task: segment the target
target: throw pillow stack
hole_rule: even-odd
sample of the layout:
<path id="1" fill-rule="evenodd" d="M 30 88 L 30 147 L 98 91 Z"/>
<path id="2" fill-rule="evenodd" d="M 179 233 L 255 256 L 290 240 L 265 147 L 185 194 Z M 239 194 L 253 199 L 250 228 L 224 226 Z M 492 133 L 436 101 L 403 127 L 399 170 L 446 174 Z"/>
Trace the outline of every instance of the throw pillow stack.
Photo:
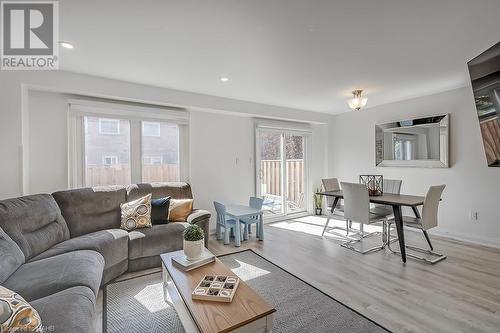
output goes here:
<path id="1" fill-rule="evenodd" d="M 162 224 L 166 224 L 169 222 L 186 222 L 188 217 L 193 212 L 193 199 L 173 199 L 169 197 L 160 198 L 156 199 L 152 199 L 152 193 L 140 198 L 120 205 L 121 209 L 121 228 L 125 230 L 130 231 L 141 228 L 149 228 L 153 225 Z"/>

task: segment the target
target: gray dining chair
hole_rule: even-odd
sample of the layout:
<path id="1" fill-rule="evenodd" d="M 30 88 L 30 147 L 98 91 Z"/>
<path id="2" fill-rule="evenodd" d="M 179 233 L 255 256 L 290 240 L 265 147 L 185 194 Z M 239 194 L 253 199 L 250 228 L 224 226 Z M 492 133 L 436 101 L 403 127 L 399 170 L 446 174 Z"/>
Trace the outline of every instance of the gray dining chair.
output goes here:
<path id="1" fill-rule="evenodd" d="M 323 237 L 326 231 L 330 232 L 336 229 L 343 231 L 345 231 L 348 236 L 350 227 L 349 221 L 346 220 L 346 228 L 344 228 L 337 226 L 330 227 L 329 224 L 331 219 L 344 220 L 344 211 L 343 213 L 344 208 L 341 204 L 341 200 L 339 200 L 336 206 L 333 211 L 331 209 L 334 202 L 334 198 L 327 195 L 327 208 L 328 214 L 326 223 L 322 233 Z M 322 179 L 322 183 L 325 191 L 339 191 L 341 190 L 339 182 L 337 178 L 325 178 L 327 179 Z"/>
<path id="2" fill-rule="evenodd" d="M 364 250 L 354 247 L 354 244 L 361 242 L 365 238 L 381 234 L 380 232 L 364 233 L 363 229 L 363 225 L 366 225 L 385 221 L 386 217 L 370 213 L 370 206 L 368 190 L 364 184 L 348 183 L 341 182 L 343 192 L 344 204 L 344 218 L 348 221 L 356 222 L 360 223 L 360 228 L 359 239 L 350 240 L 340 245 L 361 254 L 366 254 L 384 249 L 386 243 L 382 240 L 381 244 Z"/>
<path id="3" fill-rule="evenodd" d="M 221 231 L 224 233 L 224 244 L 227 245 L 230 243 L 230 232 L 236 233 L 236 219 L 231 219 L 226 216 L 226 206 L 222 203 L 215 201 L 214 200 L 214 204 L 217 216 L 217 236 L 216 234 L 218 240 L 222 238 Z M 243 239 L 243 234 L 244 224 L 240 229 L 241 237 L 239 238 Z"/>
<path id="4" fill-rule="evenodd" d="M 373 204 L 370 210 L 371 213 L 377 215 L 386 217 L 386 220 L 382 224 L 383 241 L 387 244 L 388 241 L 394 242 L 398 239 L 396 238 L 389 240 L 387 231 L 388 225 L 388 219 L 393 216 L 393 210 L 392 206 L 388 205 L 380 204 Z M 401 187 L 402 183 L 402 180 L 390 179 L 383 179 L 383 193 L 400 194 Z"/>
<path id="5" fill-rule="evenodd" d="M 261 215 L 254 215 L 256 216 L 252 216 L 240 219 L 240 222 L 244 224 L 244 229 L 243 238 L 244 240 L 248 240 L 251 229 L 252 224 L 256 224 L 256 235 L 260 235 L 260 228 L 259 224 L 260 224 Z M 265 201 L 261 198 L 255 197 L 250 197 L 249 200 L 249 207 L 254 208 L 260 210 L 262 210 L 263 202 Z"/>
<path id="6" fill-rule="evenodd" d="M 422 210 L 422 215 L 421 217 L 416 207 L 414 211 L 417 217 L 403 216 L 403 224 L 408 227 L 420 229 L 423 233 L 426 240 L 429 246 L 430 250 L 418 247 L 406 245 L 407 248 L 418 252 L 430 255 L 434 259 L 428 259 L 428 258 L 408 253 L 406 255 L 413 258 L 427 263 L 434 264 L 446 258 L 445 255 L 435 252 L 427 231 L 432 228 L 436 227 L 438 224 L 438 209 L 442 193 L 444 191 L 445 185 L 439 185 L 435 186 L 431 186 L 428 191 L 425 198 Z M 388 221 L 388 236 L 390 240 L 390 233 L 391 227 L 395 222 L 393 218 Z M 392 249 L 389 241 L 388 248 L 394 253 L 400 254 L 400 252 Z"/>

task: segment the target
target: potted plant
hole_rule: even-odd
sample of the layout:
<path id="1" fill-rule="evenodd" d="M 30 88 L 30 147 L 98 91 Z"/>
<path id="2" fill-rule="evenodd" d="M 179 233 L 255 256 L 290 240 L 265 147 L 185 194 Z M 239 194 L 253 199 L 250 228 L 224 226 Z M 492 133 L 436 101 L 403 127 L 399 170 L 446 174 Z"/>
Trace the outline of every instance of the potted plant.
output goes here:
<path id="1" fill-rule="evenodd" d="M 204 247 L 204 235 L 203 231 L 201 227 L 195 224 L 190 224 L 183 232 L 183 249 L 186 256 L 187 260 L 195 260 L 201 257 Z"/>
<path id="2" fill-rule="evenodd" d="M 322 215 L 323 200 L 323 196 L 316 193 L 321 192 L 321 188 L 316 188 L 316 189 L 313 195 L 314 200 L 315 210 L 316 215 Z"/>

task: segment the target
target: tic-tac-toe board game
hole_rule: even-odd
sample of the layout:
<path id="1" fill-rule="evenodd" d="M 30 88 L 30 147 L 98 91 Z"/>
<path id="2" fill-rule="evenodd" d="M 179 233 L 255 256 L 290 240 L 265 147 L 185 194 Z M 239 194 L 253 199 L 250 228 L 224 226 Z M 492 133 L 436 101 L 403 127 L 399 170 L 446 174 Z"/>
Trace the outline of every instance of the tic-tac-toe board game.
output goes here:
<path id="1" fill-rule="evenodd" d="M 239 283 L 239 279 L 237 276 L 217 275 L 205 275 L 204 277 L 197 286 L 192 293 L 192 299 L 193 299 L 222 302 L 231 302 L 234 296 Z"/>

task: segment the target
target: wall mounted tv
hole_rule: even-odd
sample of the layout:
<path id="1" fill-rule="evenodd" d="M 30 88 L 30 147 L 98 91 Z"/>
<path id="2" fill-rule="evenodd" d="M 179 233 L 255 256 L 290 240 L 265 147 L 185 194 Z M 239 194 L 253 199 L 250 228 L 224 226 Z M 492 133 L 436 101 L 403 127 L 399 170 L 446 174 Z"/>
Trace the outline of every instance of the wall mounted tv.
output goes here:
<path id="1" fill-rule="evenodd" d="M 500 112 L 500 42 L 467 63 L 468 65 L 474 95 L 477 114 L 480 126 L 487 163 L 489 167 L 500 167 L 500 122 L 499 118 Z"/>

